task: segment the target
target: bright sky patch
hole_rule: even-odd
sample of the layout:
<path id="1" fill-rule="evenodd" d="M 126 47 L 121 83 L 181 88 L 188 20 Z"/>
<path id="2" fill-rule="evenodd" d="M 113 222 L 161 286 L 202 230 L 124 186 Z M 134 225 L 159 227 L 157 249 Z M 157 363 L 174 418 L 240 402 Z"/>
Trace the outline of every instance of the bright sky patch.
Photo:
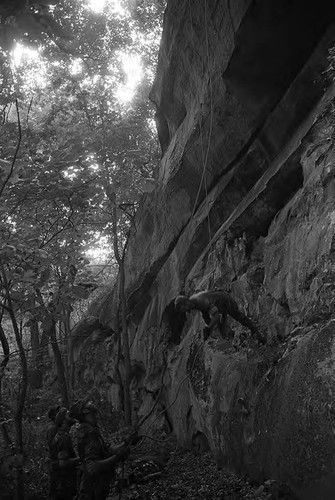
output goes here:
<path id="1" fill-rule="evenodd" d="M 98 13 L 102 13 L 105 9 L 114 14 L 115 14 L 120 17 L 127 17 L 127 12 L 122 8 L 120 0 L 88 0 L 88 7 L 94 12 Z"/>
<path id="2" fill-rule="evenodd" d="M 130 102 L 133 96 L 135 90 L 137 86 L 141 80 L 143 76 L 143 69 L 140 56 L 136 54 L 121 53 L 120 58 L 122 63 L 122 67 L 126 77 L 126 82 L 118 87 L 116 91 L 116 96 L 118 100 L 124 103 Z"/>

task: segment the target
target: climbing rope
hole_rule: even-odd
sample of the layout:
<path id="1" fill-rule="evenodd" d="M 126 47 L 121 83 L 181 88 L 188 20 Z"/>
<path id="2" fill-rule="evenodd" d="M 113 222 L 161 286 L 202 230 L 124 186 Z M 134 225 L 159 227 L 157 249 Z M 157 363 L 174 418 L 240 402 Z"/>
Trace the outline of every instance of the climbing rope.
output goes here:
<path id="1" fill-rule="evenodd" d="M 201 153 L 202 157 L 202 173 L 192 211 L 191 218 L 192 219 L 195 213 L 197 205 L 201 190 L 202 185 L 204 185 L 205 191 L 205 199 L 207 207 L 207 216 L 208 224 L 209 242 L 212 239 L 209 212 L 208 193 L 207 178 L 206 173 L 211 142 L 213 127 L 213 99 L 212 80 L 211 73 L 209 70 L 209 78 L 210 100 L 210 121 L 208 139 L 206 153 L 204 152 L 203 135 L 201 120 L 199 124 L 200 128 Z M 208 29 L 207 22 L 208 24 L 207 13 L 207 0 L 204 0 L 205 33 L 206 44 L 207 64 L 209 68 L 209 50 Z M 190 0 L 189 1 L 190 17 L 192 26 L 193 28 L 193 23 L 191 7 Z"/>

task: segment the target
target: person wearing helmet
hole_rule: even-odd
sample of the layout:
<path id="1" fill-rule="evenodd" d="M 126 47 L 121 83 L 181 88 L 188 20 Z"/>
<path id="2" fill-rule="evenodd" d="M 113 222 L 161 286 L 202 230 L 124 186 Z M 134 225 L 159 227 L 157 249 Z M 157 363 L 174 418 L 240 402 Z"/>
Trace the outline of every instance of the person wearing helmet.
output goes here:
<path id="1" fill-rule="evenodd" d="M 57 431 L 51 445 L 52 462 L 54 474 L 54 489 L 51 498 L 54 500 L 71 500 L 75 497 L 77 489 L 77 467 L 79 463 L 79 459 L 76 455 L 70 434 L 70 430 L 75 421 L 75 420 L 69 417 L 69 411 L 65 408 L 61 408 L 55 418 L 55 423 L 57 427 Z"/>
<path id="2" fill-rule="evenodd" d="M 60 409 L 60 406 L 54 406 L 49 408 L 47 415 L 49 419 L 49 424 L 47 428 L 46 436 L 46 440 L 48 448 L 49 464 L 49 487 L 48 498 L 53 499 L 54 497 L 56 476 L 55 470 L 55 466 L 53 457 L 52 446 L 53 440 L 58 430 L 55 420 L 57 414 Z"/>
<path id="3" fill-rule="evenodd" d="M 57 414 L 60 409 L 60 406 L 55 406 L 49 408 L 47 415 L 50 421 L 47 429 L 46 436 L 47 443 L 49 451 L 54 437 L 56 434 L 58 429 L 55 423 L 55 419 Z"/>
<path id="4" fill-rule="evenodd" d="M 82 464 L 82 471 L 77 499 L 80 500 L 105 500 L 109 494 L 110 486 L 114 479 L 115 475 L 115 467 L 117 463 L 126 459 L 128 455 L 128 447 L 124 445 L 112 448 L 106 445 L 101 435 L 98 425 L 98 410 L 92 402 L 80 401 L 71 406 L 70 414 L 73 418 L 77 419 L 80 423 L 77 435 L 78 451 Z"/>
<path id="5" fill-rule="evenodd" d="M 214 327 L 217 325 L 221 327 L 220 331 L 226 327 L 226 319 L 228 315 L 250 330 L 252 334 L 255 334 L 259 342 L 264 344 L 265 340 L 259 331 L 255 323 L 239 310 L 238 306 L 234 299 L 226 292 L 222 290 L 210 290 L 197 293 L 188 298 L 184 295 L 180 295 L 175 298 L 174 304 L 177 311 L 188 312 L 192 310 L 196 310 L 200 311 L 207 326 L 204 329 L 204 340 L 206 341 Z"/>

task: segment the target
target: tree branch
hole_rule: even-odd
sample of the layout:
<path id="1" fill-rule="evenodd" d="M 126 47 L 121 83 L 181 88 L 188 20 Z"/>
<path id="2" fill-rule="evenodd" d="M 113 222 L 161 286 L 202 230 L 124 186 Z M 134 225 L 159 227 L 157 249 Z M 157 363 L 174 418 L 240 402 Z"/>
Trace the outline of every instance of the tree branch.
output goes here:
<path id="1" fill-rule="evenodd" d="M 0 190 L 0 196 L 1 196 L 5 188 L 13 173 L 14 167 L 18 153 L 20 146 L 22 137 L 21 128 L 20 118 L 19 111 L 18 101 L 17 99 L 15 100 L 16 106 L 17 116 L 18 128 L 19 136 L 18 141 L 12 162 L 11 168 Z"/>
<path id="2" fill-rule="evenodd" d="M 65 230 L 66 226 L 72 222 L 71 219 L 74 212 L 73 208 L 71 208 L 71 212 L 67 220 L 62 227 L 62 228 L 57 231 L 47 240 L 42 243 L 39 247 L 41 249 L 47 245 L 55 238 L 61 233 Z"/>

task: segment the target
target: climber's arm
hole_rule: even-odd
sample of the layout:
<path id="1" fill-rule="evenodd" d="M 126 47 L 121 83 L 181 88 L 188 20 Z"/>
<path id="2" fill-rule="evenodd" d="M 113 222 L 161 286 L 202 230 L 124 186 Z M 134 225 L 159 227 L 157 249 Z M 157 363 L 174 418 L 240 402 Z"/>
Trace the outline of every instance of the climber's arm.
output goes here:
<path id="1" fill-rule="evenodd" d="M 215 326 L 220 322 L 222 318 L 222 314 L 221 314 L 216 306 L 214 306 L 210 309 L 209 313 L 206 313 L 210 321 L 209 322 L 204 318 L 207 325 L 204 329 L 204 340 L 207 340 L 208 337 Z"/>
<path id="2" fill-rule="evenodd" d="M 231 317 L 237 321 L 242 325 L 248 327 L 251 333 L 255 335 L 260 343 L 264 344 L 266 341 L 262 334 L 260 332 L 256 324 L 242 312 L 239 309 L 236 303 L 231 298 L 227 304 L 227 312 Z"/>

